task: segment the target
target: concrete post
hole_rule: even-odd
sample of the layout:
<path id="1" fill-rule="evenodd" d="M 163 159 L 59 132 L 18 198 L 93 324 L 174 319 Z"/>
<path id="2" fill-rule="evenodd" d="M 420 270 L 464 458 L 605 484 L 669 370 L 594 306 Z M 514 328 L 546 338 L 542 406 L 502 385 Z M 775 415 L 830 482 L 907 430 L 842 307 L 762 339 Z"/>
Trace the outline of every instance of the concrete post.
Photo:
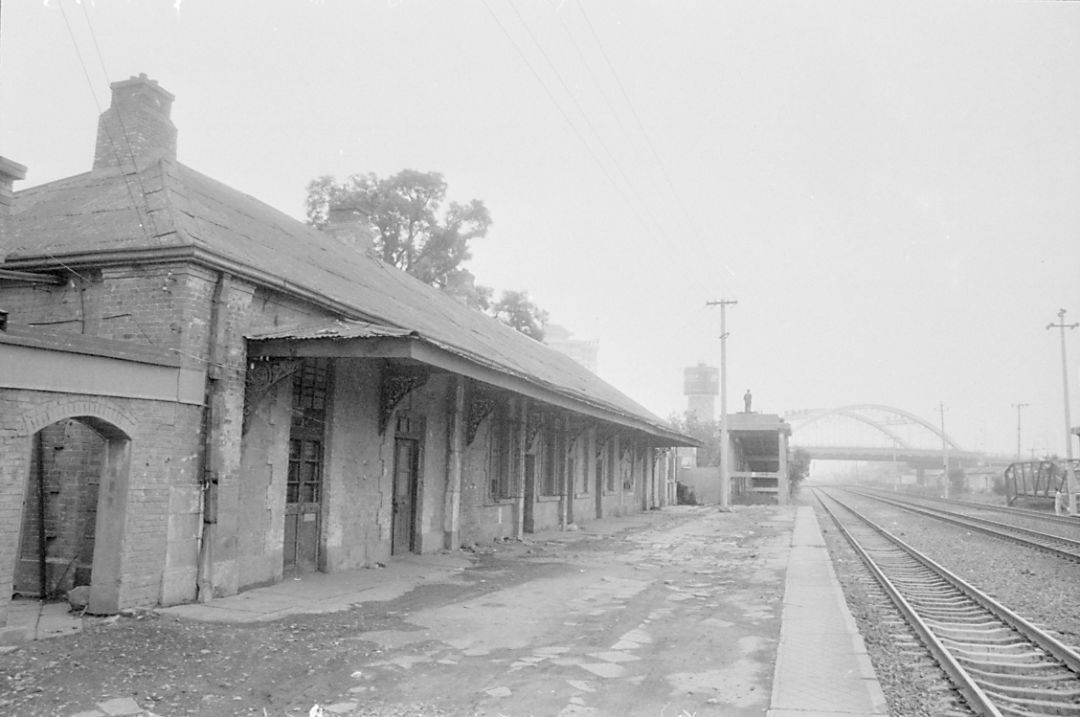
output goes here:
<path id="1" fill-rule="evenodd" d="M 450 394 L 448 404 L 448 449 L 444 506 L 444 548 L 451 550 L 456 549 L 460 544 L 460 500 L 465 431 L 465 396 L 464 379 L 460 376 L 453 376 L 449 389 Z"/>
<path id="2" fill-rule="evenodd" d="M 515 537 L 522 538 L 524 533 L 525 493 L 525 457 L 527 434 L 527 417 L 528 403 L 526 398 L 511 398 L 509 415 L 512 422 L 511 459 L 512 474 L 510 479 L 515 487 L 516 509 L 514 532 Z"/>
<path id="3" fill-rule="evenodd" d="M 788 442 L 786 434 L 782 430 L 778 432 L 778 505 L 788 505 L 790 502 L 790 488 L 788 470 Z"/>
<path id="4" fill-rule="evenodd" d="M 568 413 L 564 413 L 558 422 L 556 433 L 556 445 L 560 463 L 559 477 L 560 485 L 560 502 L 559 511 L 560 529 L 565 530 L 569 524 L 573 522 L 573 513 L 571 505 L 573 494 L 572 477 L 569 470 L 570 460 L 570 417 Z"/>
<path id="5" fill-rule="evenodd" d="M 602 492 L 596 469 L 597 437 L 597 428 L 594 423 L 587 430 L 585 437 L 585 464 L 582 468 L 585 472 L 585 484 L 587 492 L 593 493 L 593 500 L 594 504 L 593 511 L 594 517 L 599 518 L 602 510 L 601 506 Z"/>

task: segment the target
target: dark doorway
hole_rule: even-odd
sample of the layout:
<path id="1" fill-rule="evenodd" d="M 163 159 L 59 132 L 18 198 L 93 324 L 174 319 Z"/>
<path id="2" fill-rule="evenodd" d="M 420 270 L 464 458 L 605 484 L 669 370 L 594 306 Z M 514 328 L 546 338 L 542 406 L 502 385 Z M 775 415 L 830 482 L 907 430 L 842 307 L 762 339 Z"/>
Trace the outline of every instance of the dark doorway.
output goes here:
<path id="1" fill-rule="evenodd" d="M 417 488 L 419 480 L 419 440 L 407 437 L 395 437 L 395 455 L 393 489 L 392 532 L 391 554 L 396 555 L 415 551 L 415 528 Z"/>
<path id="2" fill-rule="evenodd" d="M 99 486 L 106 459 L 106 439 L 91 427 L 76 419 L 66 419 L 42 428 L 33 436 L 29 477 L 23 505 L 19 552 L 14 577 L 13 591 L 19 595 L 47 599 L 62 597 L 74 587 L 91 585 L 97 524 Z"/>
<path id="3" fill-rule="evenodd" d="M 290 448 L 285 520 L 284 547 L 284 570 L 314 571 L 318 568 L 321 505 L 322 441 L 307 439 L 290 439 Z"/>

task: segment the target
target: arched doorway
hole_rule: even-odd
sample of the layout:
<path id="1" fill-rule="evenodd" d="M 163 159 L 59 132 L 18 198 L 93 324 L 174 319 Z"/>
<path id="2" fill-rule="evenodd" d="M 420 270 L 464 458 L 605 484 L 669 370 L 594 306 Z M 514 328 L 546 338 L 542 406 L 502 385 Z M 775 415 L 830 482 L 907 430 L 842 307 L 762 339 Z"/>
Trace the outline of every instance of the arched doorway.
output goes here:
<path id="1" fill-rule="evenodd" d="M 12 585 L 14 595 L 42 599 L 63 598 L 72 588 L 84 585 L 89 587 L 88 613 L 111 614 L 119 610 L 123 526 L 126 512 L 130 446 L 130 436 L 113 424 L 94 416 L 70 416 L 35 430 L 29 441 L 29 457 Z"/>

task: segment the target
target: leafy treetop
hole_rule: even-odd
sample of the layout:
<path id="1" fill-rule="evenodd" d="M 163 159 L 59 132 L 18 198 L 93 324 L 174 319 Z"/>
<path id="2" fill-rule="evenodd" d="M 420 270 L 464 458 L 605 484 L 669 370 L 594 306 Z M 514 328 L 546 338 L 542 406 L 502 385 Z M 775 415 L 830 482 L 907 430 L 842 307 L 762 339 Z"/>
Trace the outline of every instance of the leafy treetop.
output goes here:
<path id="1" fill-rule="evenodd" d="M 525 292 L 504 291 L 499 301 L 492 304 L 493 289 L 476 284 L 474 275 L 461 265 L 470 258 L 469 242 L 485 236 L 492 221 L 485 204 L 476 198 L 465 204 L 451 202 L 443 209 L 448 185 L 440 173 L 406 169 L 383 179 L 374 174 L 355 174 L 340 182 L 328 174 L 317 178 L 307 184 L 306 211 L 309 224 L 321 229 L 329 225 L 331 210 L 348 212 L 370 225 L 373 233 L 374 250 L 382 260 L 401 269 L 431 286 L 441 289 L 473 308 L 485 311 L 532 338 L 542 340 L 548 314 L 531 302 Z"/>

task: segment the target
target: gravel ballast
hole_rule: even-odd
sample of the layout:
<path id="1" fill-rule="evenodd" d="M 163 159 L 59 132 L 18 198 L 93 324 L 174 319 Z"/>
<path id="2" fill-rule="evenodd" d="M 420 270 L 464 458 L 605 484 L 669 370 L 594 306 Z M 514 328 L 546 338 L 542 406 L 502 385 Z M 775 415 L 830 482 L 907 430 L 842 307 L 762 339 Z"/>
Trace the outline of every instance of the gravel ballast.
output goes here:
<path id="1" fill-rule="evenodd" d="M 838 492 L 838 496 L 901 539 L 1075 649 L 1080 643 L 1080 563 L 1066 561 L 1040 551 L 860 497 Z M 827 514 L 817 506 L 817 512 L 846 600 L 858 623 L 893 715 L 934 715 L 947 713 L 940 698 L 947 695 L 941 670 L 913 657 L 912 650 L 896 637 L 895 611 L 881 606 L 879 589 Z"/>

